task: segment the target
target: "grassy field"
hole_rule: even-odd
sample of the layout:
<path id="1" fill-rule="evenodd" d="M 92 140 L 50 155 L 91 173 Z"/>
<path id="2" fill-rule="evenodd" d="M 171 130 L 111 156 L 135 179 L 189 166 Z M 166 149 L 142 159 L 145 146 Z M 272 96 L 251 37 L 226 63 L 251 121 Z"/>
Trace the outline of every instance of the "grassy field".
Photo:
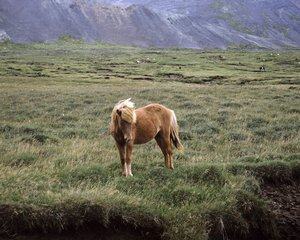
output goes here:
<path id="1" fill-rule="evenodd" d="M 249 239 L 254 236 L 269 239 L 279 238 L 272 215 L 260 194 L 262 184 L 275 184 L 288 183 L 300 177 L 300 123 L 299 119 L 300 107 L 300 51 L 272 52 L 213 51 L 145 49 L 97 44 L 85 44 L 61 41 L 55 44 L 16 45 L 8 43 L 0 44 L 0 234 L 62 232 L 91 226 L 137 231 L 145 237 L 171 239 L 227 239 Z M 118 154 L 112 138 L 107 133 L 112 108 L 117 101 L 130 97 L 140 107 L 153 102 L 162 103 L 176 112 L 180 128 L 180 136 L 185 147 L 185 153 L 176 153 L 174 157 L 175 171 L 169 171 L 164 166 L 163 156 L 154 142 L 135 147 L 133 157 L 133 178 L 122 178 Z M 267 72 L 258 71 L 263 64 Z"/>

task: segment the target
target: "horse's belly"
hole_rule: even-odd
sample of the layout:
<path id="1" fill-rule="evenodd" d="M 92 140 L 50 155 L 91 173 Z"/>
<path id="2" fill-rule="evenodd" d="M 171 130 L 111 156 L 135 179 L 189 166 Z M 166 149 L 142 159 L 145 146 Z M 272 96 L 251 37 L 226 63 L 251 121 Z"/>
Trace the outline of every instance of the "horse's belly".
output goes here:
<path id="1" fill-rule="evenodd" d="M 135 139 L 134 144 L 144 144 L 152 140 L 154 138 L 142 138 L 138 139 Z"/>
<path id="2" fill-rule="evenodd" d="M 160 121 L 155 112 L 150 114 L 147 112 L 141 110 L 137 110 L 136 112 L 137 116 L 137 120 L 133 130 L 134 134 L 134 144 L 142 144 L 146 143 L 150 141 L 156 136 L 160 129 Z"/>
<path id="3" fill-rule="evenodd" d="M 144 129 L 137 129 L 136 134 L 135 132 L 134 144 L 142 144 L 146 143 L 150 141 L 156 136 L 157 132 L 158 132 L 156 127 L 152 126 Z"/>
<path id="4" fill-rule="evenodd" d="M 150 141 L 155 137 L 156 133 L 157 132 L 152 132 L 148 134 L 145 134 L 145 133 L 141 135 L 142 134 L 139 134 L 135 137 L 134 144 L 142 144 L 146 143 Z"/>

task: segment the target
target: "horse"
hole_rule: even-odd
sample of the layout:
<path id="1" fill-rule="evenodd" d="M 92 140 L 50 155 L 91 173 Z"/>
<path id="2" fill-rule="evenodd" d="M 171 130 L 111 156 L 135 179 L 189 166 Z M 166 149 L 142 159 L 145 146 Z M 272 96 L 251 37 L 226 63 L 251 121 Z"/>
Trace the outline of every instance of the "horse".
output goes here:
<path id="1" fill-rule="evenodd" d="M 179 151 L 183 151 L 183 146 L 180 141 L 176 116 L 173 110 L 171 110 L 164 106 L 159 104 L 150 104 L 141 108 L 135 109 L 134 104 L 129 97 L 129 99 L 119 101 L 114 107 L 111 114 L 110 132 L 114 139 L 119 152 L 122 168 L 122 174 L 127 177 L 132 176 L 131 166 L 133 145 L 145 144 L 153 139 L 155 139 L 164 156 L 166 168 L 173 170 L 174 168 L 172 156 L 173 154 L 172 143 Z"/>

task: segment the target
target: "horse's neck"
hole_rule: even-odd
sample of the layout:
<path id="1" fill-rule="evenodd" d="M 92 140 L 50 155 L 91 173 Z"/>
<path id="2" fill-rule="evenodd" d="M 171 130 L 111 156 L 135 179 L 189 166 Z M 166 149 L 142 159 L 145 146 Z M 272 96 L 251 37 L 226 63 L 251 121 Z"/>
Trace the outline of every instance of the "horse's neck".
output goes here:
<path id="1" fill-rule="evenodd" d="M 128 132 L 124 132 L 124 130 L 123 130 L 118 126 L 117 126 L 115 134 L 115 137 L 121 141 L 125 140 L 126 141 L 130 139 L 131 140 L 133 140 L 135 135 L 134 130 L 135 132 L 135 124 L 132 124 L 130 129 L 130 133 L 128 130 Z"/>

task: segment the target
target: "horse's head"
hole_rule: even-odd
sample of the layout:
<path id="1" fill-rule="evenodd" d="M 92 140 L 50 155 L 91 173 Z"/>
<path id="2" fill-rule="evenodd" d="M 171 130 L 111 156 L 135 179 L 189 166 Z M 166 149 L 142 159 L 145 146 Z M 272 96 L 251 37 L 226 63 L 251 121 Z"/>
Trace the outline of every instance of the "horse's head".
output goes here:
<path id="1" fill-rule="evenodd" d="M 111 126 L 111 133 L 115 136 L 121 137 L 126 141 L 128 141 L 132 139 L 131 132 L 132 126 L 136 121 L 136 117 L 134 107 L 134 103 L 130 101 L 132 99 L 126 99 L 128 100 L 123 100 L 116 104 L 114 108 L 112 113 Z"/>

